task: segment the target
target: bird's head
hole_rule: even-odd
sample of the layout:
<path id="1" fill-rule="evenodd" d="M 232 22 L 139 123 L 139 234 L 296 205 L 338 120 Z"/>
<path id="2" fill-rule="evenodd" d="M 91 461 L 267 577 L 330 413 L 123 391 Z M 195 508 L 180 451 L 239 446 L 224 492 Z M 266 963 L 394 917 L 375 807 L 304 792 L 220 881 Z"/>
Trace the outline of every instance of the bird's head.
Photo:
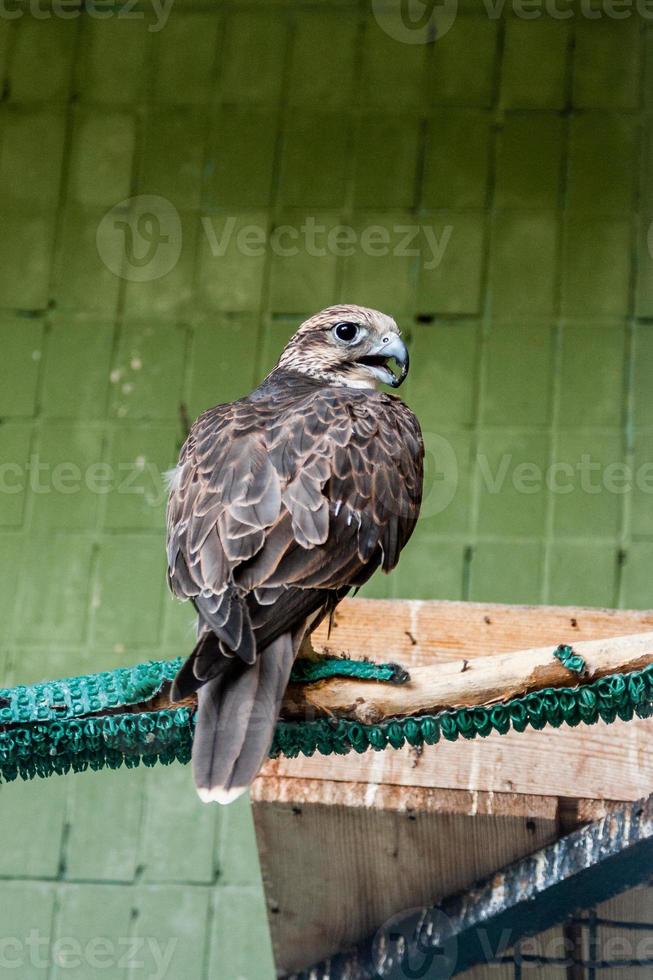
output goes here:
<path id="1" fill-rule="evenodd" d="M 378 311 L 353 305 L 341 305 L 327 308 L 303 322 L 283 351 L 278 363 L 279 368 L 307 375 L 331 384 L 360 388 L 373 387 L 379 382 L 398 388 L 408 373 L 409 355 L 396 322 L 389 316 Z M 389 365 L 394 361 L 399 371 L 393 371 Z"/>

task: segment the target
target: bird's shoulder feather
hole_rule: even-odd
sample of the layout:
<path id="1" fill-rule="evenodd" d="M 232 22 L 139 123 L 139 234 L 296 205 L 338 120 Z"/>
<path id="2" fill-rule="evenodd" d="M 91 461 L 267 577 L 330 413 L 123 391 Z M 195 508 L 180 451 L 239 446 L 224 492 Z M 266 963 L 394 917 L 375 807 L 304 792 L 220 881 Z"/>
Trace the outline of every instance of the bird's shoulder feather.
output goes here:
<path id="1" fill-rule="evenodd" d="M 298 585 L 304 588 L 339 588 L 365 580 L 380 563 L 386 571 L 393 567 L 417 520 L 421 494 L 423 448 L 420 430 L 414 414 L 396 397 L 383 393 L 321 385 L 294 376 L 271 378 L 248 398 L 210 409 L 197 419 L 182 449 L 168 504 L 168 556 L 171 587 L 182 598 L 229 591 L 272 595 L 266 591 Z"/>

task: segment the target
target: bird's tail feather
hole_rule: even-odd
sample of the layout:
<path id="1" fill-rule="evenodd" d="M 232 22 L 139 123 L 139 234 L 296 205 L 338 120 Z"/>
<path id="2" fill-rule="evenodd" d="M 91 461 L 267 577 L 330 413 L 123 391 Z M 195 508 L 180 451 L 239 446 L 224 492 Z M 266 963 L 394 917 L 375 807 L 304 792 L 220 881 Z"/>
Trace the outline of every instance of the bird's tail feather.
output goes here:
<path id="1" fill-rule="evenodd" d="M 302 635 L 286 633 L 271 642 L 251 667 L 246 667 L 235 675 L 225 672 L 209 680 L 199 688 L 196 723 L 192 754 L 193 774 L 201 800 L 229 803 L 245 792 L 265 760 L 271 744 L 283 696 Z"/>
<path id="2" fill-rule="evenodd" d="M 242 661 L 232 655 L 228 657 L 224 655 L 221 649 L 219 640 L 212 632 L 208 631 L 201 634 L 194 649 L 181 666 L 172 683 L 170 695 L 172 701 L 176 702 L 184 700 L 196 694 L 200 687 L 208 680 L 221 676 L 226 672 L 234 672 L 243 667 Z"/>

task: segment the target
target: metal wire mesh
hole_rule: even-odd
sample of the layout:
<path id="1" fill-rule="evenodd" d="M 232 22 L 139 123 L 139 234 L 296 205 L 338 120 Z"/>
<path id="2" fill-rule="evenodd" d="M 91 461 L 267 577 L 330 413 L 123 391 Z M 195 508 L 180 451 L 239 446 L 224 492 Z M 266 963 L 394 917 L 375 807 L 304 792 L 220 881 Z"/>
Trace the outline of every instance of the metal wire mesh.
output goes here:
<path id="1" fill-rule="evenodd" d="M 524 940 L 507 952 L 496 955 L 491 961 L 491 965 L 511 968 L 513 972 L 502 972 L 502 977 L 521 980 L 529 976 L 540 976 L 544 972 L 553 980 L 558 976 L 567 980 L 604 980 L 607 971 L 615 971 L 624 978 L 653 977 L 653 921 L 636 921 L 602 916 L 596 909 L 589 909 L 569 919 L 564 928 Z"/>

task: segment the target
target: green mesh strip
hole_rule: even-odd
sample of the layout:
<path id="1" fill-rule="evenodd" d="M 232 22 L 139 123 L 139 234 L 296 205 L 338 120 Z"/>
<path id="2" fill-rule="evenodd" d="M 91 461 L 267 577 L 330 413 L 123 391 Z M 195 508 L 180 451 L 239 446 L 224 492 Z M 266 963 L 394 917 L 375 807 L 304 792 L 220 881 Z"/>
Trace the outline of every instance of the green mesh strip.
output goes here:
<path id="1" fill-rule="evenodd" d="M 600 719 L 610 724 L 618 718 L 628 721 L 635 715 L 642 718 L 653 715 L 653 665 L 642 671 L 625 674 L 614 674 L 591 683 L 572 688 L 549 688 L 487 707 L 466 708 L 413 717 L 389 719 L 377 725 L 369 725 L 343 719 L 320 719 L 309 722 L 279 722 L 270 754 L 274 757 L 280 755 L 291 757 L 315 754 L 346 754 L 351 751 L 363 752 L 370 748 L 377 750 L 436 743 L 442 738 L 449 741 L 465 738 L 485 737 L 494 731 L 504 735 L 511 728 L 519 732 L 529 727 L 540 730 L 547 726 L 594 724 Z"/>
<path id="2" fill-rule="evenodd" d="M 4 781 L 73 771 L 189 761 L 194 721 L 193 711 L 185 707 L 157 711 L 81 717 L 87 711 L 97 712 L 147 700 L 159 691 L 163 682 L 173 678 L 181 660 L 151 663 L 96 675 L 0 691 L 0 724 L 6 726 L 0 733 L 0 776 Z M 599 719 L 609 722 L 653 715 L 653 665 L 639 672 L 616 674 L 591 683 L 567 688 L 547 689 L 488 707 L 467 708 L 414 717 L 391 719 L 376 725 L 364 725 L 354 721 L 325 719 L 308 722 L 279 721 L 270 755 L 290 756 L 358 752 L 436 743 L 442 738 L 450 741 L 516 730 L 596 723 Z"/>
<path id="3" fill-rule="evenodd" d="M 27 686 L 22 685 L 11 689 L 0 689 L 0 726 L 22 722 L 29 723 L 82 716 L 145 701 L 159 692 L 164 681 L 172 681 L 183 661 L 181 657 L 170 661 L 151 661 L 132 667 L 50 682 L 45 682 Z"/>
<path id="4" fill-rule="evenodd" d="M 169 764 L 175 761 L 186 763 L 190 760 L 193 726 L 192 713 L 187 707 L 156 712 L 42 722 L 13 727 L 0 733 L 0 775 L 5 782 L 19 777 L 26 779 L 89 769 L 136 767 L 141 763 L 152 766 L 158 763 Z"/>
<path id="5" fill-rule="evenodd" d="M 296 661 L 291 674 L 291 682 L 310 683 L 333 677 L 355 677 L 359 679 L 364 679 L 380 681 L 396 684 L 403 684 L 410 679 L 409 673 L 401 666 L 393 663 L 377 664 L 368 660 L 353 660 L 341 657 L 324 656 L 315 661 L 306 659 Z"/>
<path id="6" fill-rule="evenodd" d="M 564 644 L 557 647 L 554 651 L 553 656 L 561 662 L 566 668 L 575 673 L 580 674 L 584 673 L 586 668 L 585 661 L 581 656 L 574 653 L 573 648 L 569 645 Z"/>

